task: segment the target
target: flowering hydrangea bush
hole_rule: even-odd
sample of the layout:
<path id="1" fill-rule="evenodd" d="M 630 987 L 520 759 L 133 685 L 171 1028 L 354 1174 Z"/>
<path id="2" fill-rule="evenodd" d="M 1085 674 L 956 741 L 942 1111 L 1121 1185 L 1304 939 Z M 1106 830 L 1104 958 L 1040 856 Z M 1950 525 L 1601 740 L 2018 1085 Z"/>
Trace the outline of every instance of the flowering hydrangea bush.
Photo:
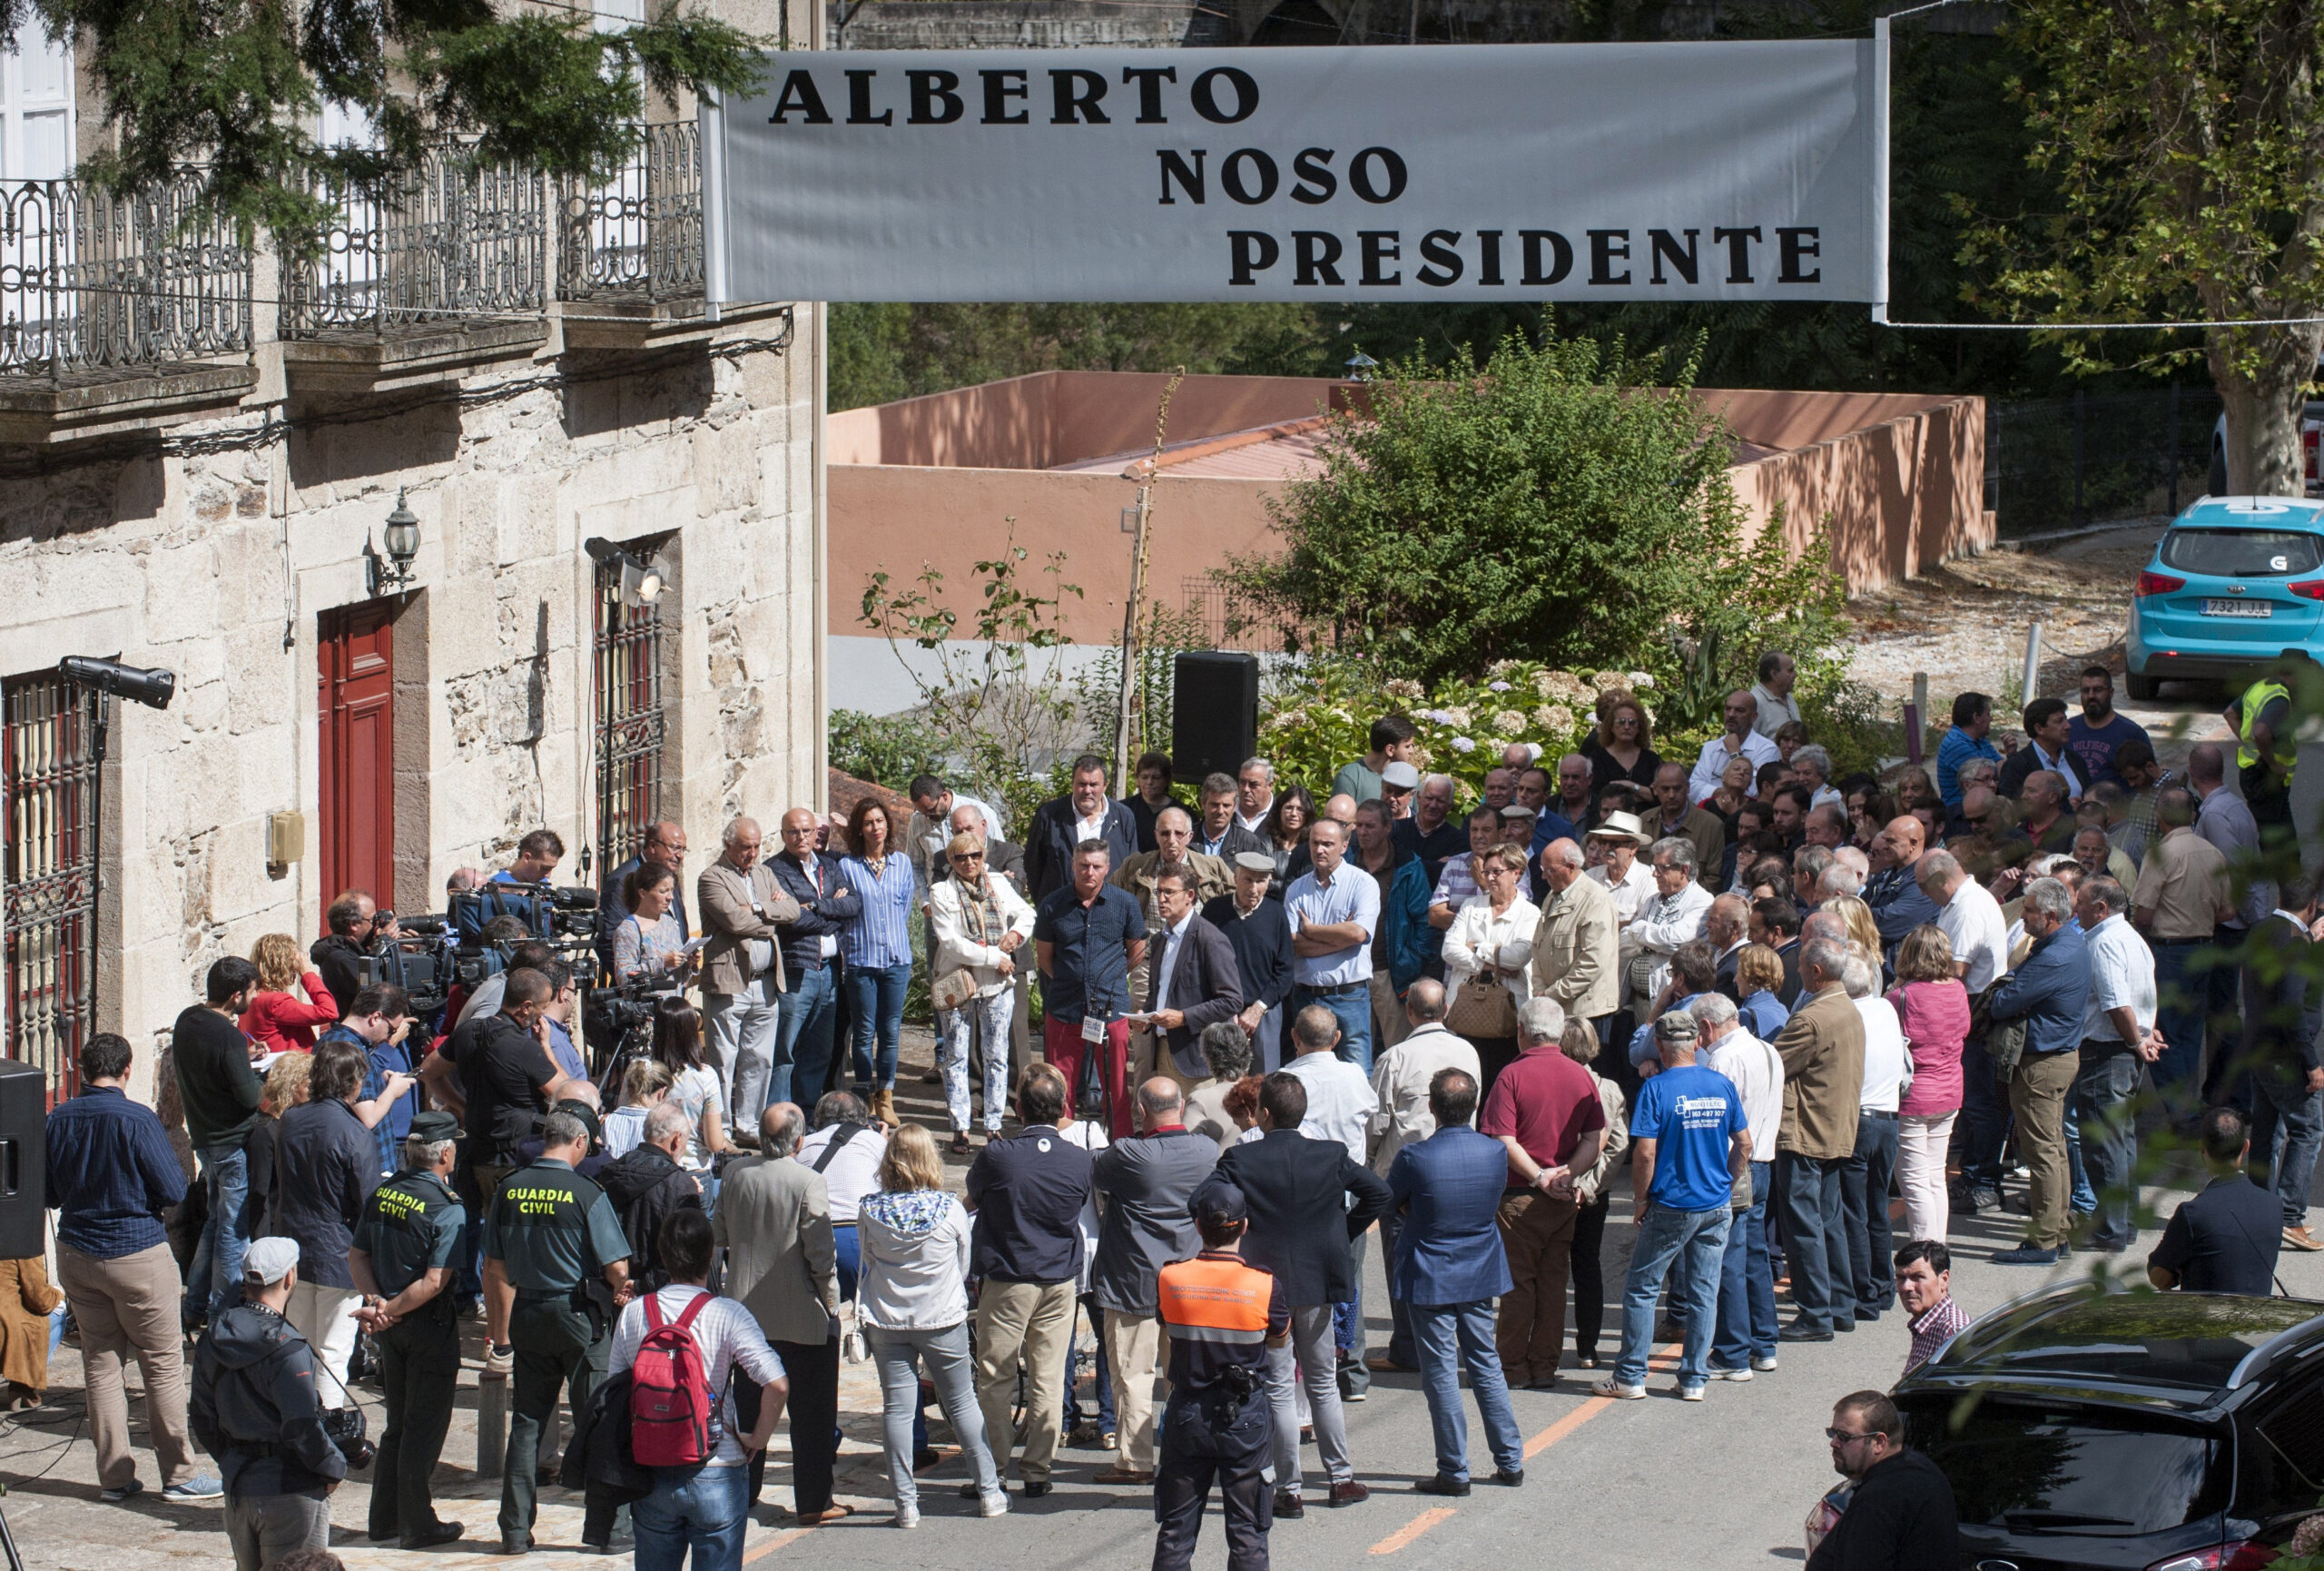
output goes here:
<path id="1" fill-rule="evenodd" d="M 1459 783 L 1462 806 L 1480 798 L 1487 772 L 1499 766 L 1508 743 L 1533 743 L 1549 761 L 1577 747 L 1595 725 L 1594 706 L 1600 691 L 1620 687 L 1635 693 L 1651 707 L 1655 679 L 1649 672 L 1598 672 L 1587 676 L 1519 660 L 1500 660 L 1474 677 L 1443 681 L 1432 689 L 1408 677 L 1380 678 L 1361 661 L 1313 658 L 1281 673 L 1263 706 L 1258 750 L 1275 765 L 1280 777 L 1297 780 L 1321 799 L 1339 766 L 1367 753 L 1369 725 L 1386 713 L 1402 712 L 1417 726 L 1422 771 L 1449 774 Z"/>

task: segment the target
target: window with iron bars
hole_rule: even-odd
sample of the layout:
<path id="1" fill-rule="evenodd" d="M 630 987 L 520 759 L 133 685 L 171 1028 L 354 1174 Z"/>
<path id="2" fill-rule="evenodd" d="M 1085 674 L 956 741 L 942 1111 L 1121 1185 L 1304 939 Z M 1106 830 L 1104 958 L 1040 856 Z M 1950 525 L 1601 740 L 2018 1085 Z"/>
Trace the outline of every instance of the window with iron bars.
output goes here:
<path id="1" fill-rule="evenodd" d="M 97 764 L 92 752 L 93 699 L 67 687 L 52 672 L 0 682 L 0 781 L 5 782 L 6 844 L 0 875 L 5 895 L 7 1056 L 42 1068 L 53 1098 L 71 1095 L 78 1090 L 78 1054 L 94 1028 Z"/>
<path id="2" fill-rule="evenodd" d="M 662 697 L 662 627 L 658 604 L 630 606 L 623 603 L 619 563 L 598 563 L 595 572 L 594 685 L 596 722 L 597 854 L 606 873 L 641 850 L 648 827 L 660 817 L 665 723 Z M 625 548 L 642 559 L 649 558 L 667 537 L 625 543 Z"/>

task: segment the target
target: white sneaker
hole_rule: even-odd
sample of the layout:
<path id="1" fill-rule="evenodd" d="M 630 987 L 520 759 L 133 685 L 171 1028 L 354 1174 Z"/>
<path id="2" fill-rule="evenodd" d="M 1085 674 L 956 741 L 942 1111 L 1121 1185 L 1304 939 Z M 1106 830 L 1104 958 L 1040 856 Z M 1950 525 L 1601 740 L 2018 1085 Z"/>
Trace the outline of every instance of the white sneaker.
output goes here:
<path id="1" fill-rule="evenodd" d="M 980 1497 L 979 1510 L 980 1517 L 989 1518 L 1002 1517 L 1008 1514 L 1010 1508 L 1009 1497 L 1005 1490 L 997 1490 Z"/>
<path id="2" fill-rule="evenodd" d="M 1753 1371 L 1748 1368 L 1728 1369 L 1710 1367 L 1707 1371 L 1708 1378 L 1739 1383 L 1748 1383 L 1753 1378 Z"/>
<path id="3" fill-rule="evenodd" d="M 1646 1397 L 1645 1387 L 1622 1385 L 1610 1377 L 1595 1383 L 1591 1388 L 1595 1397 L 1625 1400 L 1640 1400 Z"/>
<path id="4" fill-rule="evenodd" d="M 1681 1385 L 1678 1390 L 1682 1401 L 1692 1402 L 1702 1402 L 1705 1398 L 1705 1387 L 1700 1385 Z"/>
<path id="5" fill-rule="evenodd" d="M 1748 1362 L 1751 1369 L 1759 1372 L 1775 1372 L 1778 1368 L 1778 1360 L 1776 1355 L 1753 1355 Z"/>
<path id="6" fill-rule="evenodd" d="M 898 1504 L 891 1525 L 898 1528 L 908 1529 L 916 1528 L 920 1523 L 920 1515 L 917 1506 Z"/>

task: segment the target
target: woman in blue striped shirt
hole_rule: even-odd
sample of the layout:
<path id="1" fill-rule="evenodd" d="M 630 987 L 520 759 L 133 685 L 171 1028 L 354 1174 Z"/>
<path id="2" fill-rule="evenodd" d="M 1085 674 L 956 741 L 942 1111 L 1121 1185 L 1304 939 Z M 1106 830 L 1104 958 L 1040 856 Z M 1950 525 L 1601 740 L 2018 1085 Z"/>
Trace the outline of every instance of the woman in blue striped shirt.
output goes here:
<path id="1" fill-rule="evenodd" d="M 876 1116 L 891 1126 L 900 1123 L 892 1103 L 902 1011 L 913 964 L 911 928 L 916 903 L 915 875 L 886 808 L 872 797 L 860 800 L 849 820 L 848 841 L 855 852 L 842 860 L 843 874 L 861 899 L 862 912 L 843 930 L 842 945 L 852 1009 L 853 1057 L 857 1093 L 865 1097 Z"/>

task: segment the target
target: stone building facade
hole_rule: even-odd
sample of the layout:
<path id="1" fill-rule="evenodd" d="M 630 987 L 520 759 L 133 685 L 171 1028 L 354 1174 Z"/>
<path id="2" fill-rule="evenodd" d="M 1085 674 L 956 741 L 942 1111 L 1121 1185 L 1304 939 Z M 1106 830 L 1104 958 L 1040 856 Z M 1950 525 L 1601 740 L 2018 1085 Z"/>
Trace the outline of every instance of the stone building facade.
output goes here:
<path id="1" fill-rule="evenodd" d="M 438 911 L 454 868 L 503 865 L 525 831 L 547 825 L 565 839 L 566 883 L 588 847 L 594 884 L 655 816 L 684 824 L 700 865 L 728 816 L 822 801 L 822 309 L 780 302 L 711 317 L 701 304 L 699 190 L 687 121 L 659 127 L 629 187 L 575 192 L 517 171 L 507 200 L 454 165 L 406 212 L 347 209 L 358 245 L 294 267 L 265 253 L 210 265 L 210 282 L 132 285 L 177 291 L 96 353 L 107 293 L 84 284 L 99 223 L 64 224 L 45 252 L 0 258 L 64 280 L 44 301 L 0 299 L 0 314 L 42 324 L 0 356 L 0 785 L 5 787 L 6 1050 L 69 1088 L 71 1050 L 94 1029 L 122 1030 L 139 1051 L 138 1086 L 210 963 L 275 931 L 313 941 L 329 901 L 352 885 L 404 912 Z M 108 762 L 94 767 L 91 699 L 55 677 L 58 657 L 77 653 L 176 672 L 166 710 L 113 702 Z M 89 199 L 66 181 L 8 183 L 0 201 L 54 214 Z M 386 524 L 399 502 L 418 523 L 418 548 L 399 584 Z M 650 606 L 623 592 L 620 552 L 665 580 Z M 128 247 L 173 243 L 132 226 Z"/>

